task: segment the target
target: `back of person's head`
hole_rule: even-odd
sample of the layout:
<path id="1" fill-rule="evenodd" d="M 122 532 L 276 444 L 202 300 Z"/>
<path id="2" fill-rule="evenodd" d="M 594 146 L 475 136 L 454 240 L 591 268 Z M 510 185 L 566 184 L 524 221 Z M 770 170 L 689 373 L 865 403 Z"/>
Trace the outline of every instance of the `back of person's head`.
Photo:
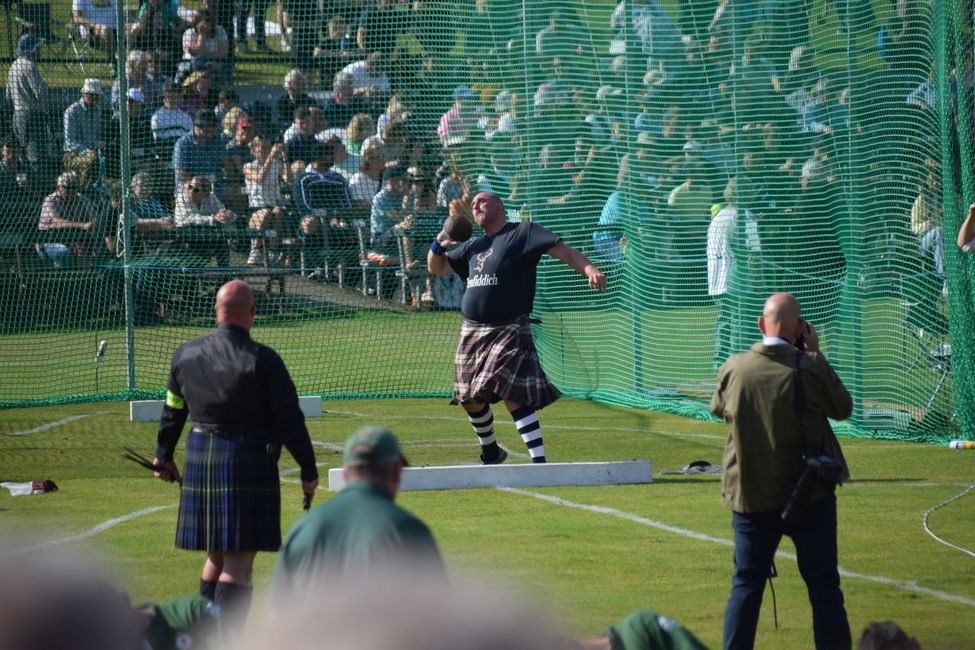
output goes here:
<path id="1" fill-rule="evenodd" d="M 309 158 L 309 162 L 315 164 L 322 169 L 329 169 L 334 163 L 334 157 L 332 147 L 321 141 L 316 140 L 310 143 L 307 150 L 307 154 Z"/>
<path id="2" fill-rule="evenodd" d="M 546 615 L 539 612 L 538 599 L 529 599 L 521 595 L 492 588 L 488 580 L 477 580 L 475 585 L 458 585 L 457 577 L 453 576 L 449 587 L 441 578 L 417 572 L 414 567 L 400 565 L 371 573 L 368 580 L 345 581 L 320 580 L 317 593 L 307 594 L 278 611 L 268 624 L 250 634 L 243 650 L 257 650 L 270 647 L 282 647 L 291 650 L 315 650 L 326 647 L 347 650 L 468 650 L 549 650 L 554 636 Z"/>
<path id="3" fill-rule="evenodd" d="M 386 167 L 383 176 L 383 182 L 387 183 L 407 178 L 407 168 L 400 164 L 398 163 Z"/>
<path id="4" fill-rule="evenodd" d="M 337 150 L 344 145 L 340 137 L 336 135 L 331 135 L 324 140 L 323 143 L 325 145 L 328 155 L 334 159 L 337 154 Z"/>
<path id="5" fill-rule="evenodd" d="M 347 479 L 363 479 L 383 482 L 390 478 L 393 472 L 409 464 L 403 455 L 398 441 L 392 432 L 383 427 L 369 425 L 359 428 L 345 441 L 343 465 Z"/>
<path id="6" fill-rule="evenodd" d="M 128 650 L 139 647 L 144 625 L 124 594 L 81 565 L 45 554 L 43 562 L 39 557 L 19 554 L 3 557 L 0 549 L 0 648 L 7 650 Z"/>
<path id="7" fill-rule="evenodd" d="M 857 650 L 922 650 L 916 638 L 910 637 L 893 621 L 871 622 L 863 631 L 857 645 Z"/>

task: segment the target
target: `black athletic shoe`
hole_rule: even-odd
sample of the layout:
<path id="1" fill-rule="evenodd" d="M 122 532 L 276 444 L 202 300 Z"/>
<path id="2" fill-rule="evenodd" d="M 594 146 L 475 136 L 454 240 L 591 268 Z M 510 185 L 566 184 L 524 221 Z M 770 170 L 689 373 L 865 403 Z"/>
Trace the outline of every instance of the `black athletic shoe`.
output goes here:
<path id="1" fill-rule="evenodd" d="M 503 448 L 499 446 L 497 456 L 492 459 L 486 461 L 482 454 L 480 458 L 480 463 L 483 465 L 498 465 L 504 463 L 508 456 L 508 452 Z"/>

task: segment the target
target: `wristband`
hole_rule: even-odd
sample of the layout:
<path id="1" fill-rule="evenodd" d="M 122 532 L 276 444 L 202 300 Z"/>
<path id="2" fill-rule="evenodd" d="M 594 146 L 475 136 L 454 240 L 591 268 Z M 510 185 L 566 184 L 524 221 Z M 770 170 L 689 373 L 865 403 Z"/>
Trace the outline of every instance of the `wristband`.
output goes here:
<path id="1" fill-rule="evenodd" d="M 431 244 L 430 249 L 433 254 L 437 256 L 444 256 L 447 252 L 435 239 Z"/>

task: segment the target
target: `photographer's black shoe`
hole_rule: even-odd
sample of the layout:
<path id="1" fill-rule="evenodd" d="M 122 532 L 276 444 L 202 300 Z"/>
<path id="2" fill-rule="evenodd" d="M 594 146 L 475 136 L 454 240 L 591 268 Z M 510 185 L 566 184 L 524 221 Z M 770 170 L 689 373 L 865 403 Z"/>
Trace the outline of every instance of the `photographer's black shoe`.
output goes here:
<path id="1" fill-rule="evenodd" d="M 480 463 L 483 465 L 497 465 L 502 464 L 506 460 L 508 456 L 508 452 L 503 448 L 499 446 L 497 456 L 489 460 L 485 460 L 484 456 L 482 454 L 480 458 Z"/>

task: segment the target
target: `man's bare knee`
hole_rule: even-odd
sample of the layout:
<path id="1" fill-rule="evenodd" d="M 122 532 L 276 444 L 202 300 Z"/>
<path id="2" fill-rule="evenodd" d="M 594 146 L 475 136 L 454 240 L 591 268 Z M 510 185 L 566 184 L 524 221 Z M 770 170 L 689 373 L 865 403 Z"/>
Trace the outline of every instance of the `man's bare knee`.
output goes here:
<path id="1" fill-rule="evenodd" d="M 223 554 L 223 567 L 221 575 L 221 581 L 228 582 L 232 582 L 236 584 L 250 584 L 256 552 L 228 552 Z"/>

